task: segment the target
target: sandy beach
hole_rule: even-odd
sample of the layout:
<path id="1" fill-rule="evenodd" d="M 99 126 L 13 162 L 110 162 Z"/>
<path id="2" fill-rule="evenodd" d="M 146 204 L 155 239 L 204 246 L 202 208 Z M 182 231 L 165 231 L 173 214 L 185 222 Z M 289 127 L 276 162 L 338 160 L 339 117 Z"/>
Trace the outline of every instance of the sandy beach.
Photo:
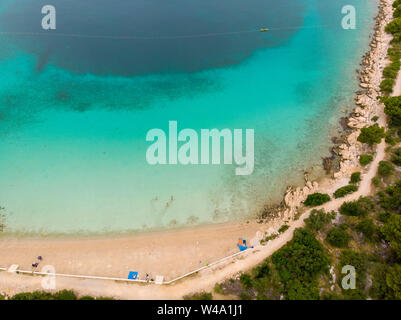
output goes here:
<path id="1" fill-rule="evenodd" d="M 255 246 L 242 255 L 204 270 L 171 285 L 123 283 L 102 280 L 76 279 L 57 277 L 57 289 L 73 289 L 82 295 L 107 296 L 122 299 L 179 299 L 190 293 L 211 290 L 214 284 L 251 268 L 265 259 L 291 239 L 294 229 L 303 226 L 303 220 L 308 217 L 310 210 L 298 211 L 308 194 L 318 191 L 331 194 L 339 187 L 346 185 L 352 172 L 362 171 L 362 179 L 358 191 L 344 198 L 333 200 L 320 207 L 327 211 L 336 210 L 345 201 L 353 200 L 371 194 L 371 179 L 376 175 L 378 164 L 385 157 L 385 141 L 376 146 L 374 161 L 364 170 L 360 168 L 358 158 L 365 150 L 363 145 L 356 141 L 360 128 L 372 123 L 372 117 L 378 115 L 381 127 L 386 125 L 382 105 L 375 99 L 379 94 L 379 86 L 381 79 L 381 73 L 387 62 L 387 51 L 391 37 L 384 32 L 384 27 L 391 19 L 392 8 L 390 0 L 382 0 L 382 16 L 377 18 L 376 31 L 371 43 L 371 50 L 364 59 L 364 68 L 361 78 L 361 86 L 364 92 L 358 94 L 356 100 L 358 105 L 347 124 L 354 129 L 348 137 L 347 143 L 340 147 L 342 159 L 339 171 L 322 181 L 306 181 L 304 188 L 288 188 L 283 201 L 286 208 L 278 213 L 271 219 L 262 223 L 250 221 L 204 226 L 190 229 L 163 231 L 124 237 L 71 239 L 63 238 L 48 239 L 0 237 L 0 268 L 7 268 L 12 264 L 18 264 L 20 269 L 31 270 L 31 265 L 40 254 L 44 259 L 41 265 L 53 265 L 58 273 L 127 278 L 128 271 L 135 270 L 142 276 L 147 273 L 153 278 L 157 275 L 162 275 L 167 281 L 237 252 L 236 243 L 240 237 L 247 239 L 249 244 Z M 41 277 L 12 274 L 7 272 L 0 272 L 0 291 L 8 294 L 41 289 Z M 262 246 L 259 241 L 266 236 L 275 233 L 286 221 L 290 228 L 275 239 Z M 399 75 L 393 95 L 401 95 L 401 78 Z"/>

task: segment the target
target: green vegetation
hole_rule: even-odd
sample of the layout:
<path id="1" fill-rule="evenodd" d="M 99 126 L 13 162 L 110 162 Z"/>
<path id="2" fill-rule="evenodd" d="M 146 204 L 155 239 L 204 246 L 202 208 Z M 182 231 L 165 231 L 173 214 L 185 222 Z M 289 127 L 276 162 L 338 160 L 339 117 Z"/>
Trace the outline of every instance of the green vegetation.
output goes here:
<path id="1" fill-rule="evenodd" d="M 388 117 L 388 122 L 391 127 L 397 127 L 397 128 L 401 127 L 401 96 L 396 96 L 392 97 L 381 97 L 380 100 L 384 103 L 385 107 L 384 110 L 385 113 Z"/>
<path id="2" fill-rule="evenodd" d="M 380 179 L 377 177 L 373 177 L 371 181 L 374 185 L 374 186 L 378 187 L 380 184 Z"/>
<path id="3" fill-rule="evenodd" d="M 386 223 L 389 219 L 391 217 L 391 213 L 387 212 L 380 212 L 378 215 L 377 220 L 381 222 Z"/>
<path id="4" fill-rule="evenodd" d="M 361 180 L 361 173 L 359 172 L 355 172 L 351 174 L 350 182 L 348 183 L 352 184 L 356 184 L 360 182 Z"/>
<path id="5" fill-rule="evenodd" d="M 320 230 L 328 224 L 336 216 L 335 212 L 329 213 L 325 213 L 325 211 L 323 210 L 319 210 L 313 209 L 315 210 L 312 210 L 309 216 L 309 217 L 304 220 L 306 227 L 307 228 L 314 231 L 318 231 Z"/>
<path id="6" fill-rule="evenodd" d="M 392 174 L 394 170 L 394 167 L 390 162 L 386 161 L 380 161 L 379 164 L 378 170 L 378 174 L 383 177 L 386 177 Z"/>
<path id="7" fill-rule="evenodd" d="M 295 230 L 293 239 L 249 273 L 241 275 L 240 279 L 230 279 L 221 285 L 221 291 L 225 294 L 233 294 L 242 299 L 298 299 L 314 300 L 319 299 L 401 299 L 401 179 L 399 181 L 378 192 L 377 197 L 361 197 L 356 201 L 344 203 L 340 210 L 343 215 L 340 219 L 342 224 L 337 226 L 333 220 L 335 213 L 326 213 L 322 210 L 312 210 L 309 217 L 305 221 L 306 228 Z M 356 271 L 356 289 L 345 290 L 342 286 L 343 275 L 342 271 L 344 266 L 353 266 Z M 334 267 L 337 278 L 337 282 L 333 285 L 328 269 L 330 264 Z M 318 240 L 315 236 L 324 234 L 325 241 Z M 385 247 L 378 241 L 385 241 L 389 244 Z M 362 234 L 365 241 L 361 241 Z"/>
<path id="8" fill-rule="evenodd" d="M 279 228 L 278 232 L 281 233 L 285 232 L 289 227 L 290 226 L 283 224 L 285 225 L 283 225 Z"/>
<path id="9" fill-rule="evenodd" d="M 385 129 L 381 127 L 380 127 L 376 124 L 373 125 L 368 127 L 366 127 L 361 129 L 361 132 L 357 139 L 358 141 L 362 143 L 366 143 L 371 146 L 372 146 L 381 142 L 381 141 L 385 136 Z"/>
<path id="10" fill-rule="evenodd" d="M 353 266 L 356 271 L 356 290 L 342 290 L 344 295 L 345 299 L 366 299 L 366 295 L 364 291 L 366 285 L 367 277 L 367 263 L 368 263 L 366 254 L 353 251 L 349 250 L 345 250 L 341 252 L 339 265 L 340 269 L 347 265 Z"/>
<path id="11" fill-rule="evenodd" d="M 392 21 L 386 26 L 385 31 L 394 35 L 399 34 L 401 31 L 401 19 L 400 19 L 397 18 Z"/>
<path id="12" fill-rule="evenodd" d="M 392 211 L 396 213 L 401 213 L 401 181 L 398 181 L 398 182 L 382 191 L 378 192 L 379 203 L 382 208 Z"/>
<path id="13" fill-rule="evenodd" d="M 191 295 L 183 296 L 184 300 L 213 300 L 213 296 L 211 292 L 199 292 L 201 293 L 196 293 Z"/>
<path id="14" fill-rule="evenodd" d="M 359 161 L 362 166 L 366 166 L 367 165 L 373 160 L 373 156 L 368 154 L 364 154 L 366 155 L 361 155 L 359 159 Z"/>
<path id="15" fill-rule="evenodd" d="M 309 195 L 308 195 L 307 199 L 304 201 L 304 205 L 307 206 L 316 206 L 321 205 L 329 201 L 330 201 L 330 196 L 327 194 L 318 193 L 314 193 Z"/>
<path id="16" fill-rule="evenodd" d="M 394 90 L 393 89 L 395 82 L 395 80 L 391 78 L 386 78 L 388 79 L 385 79 L 381 82 L 380 87 L 381 91 L 385 93 L 390 93 Z M 392 63 L 391 65 L 391 68 L 395 68 L 395 65 L 394 67 Z"/>
<path id="17" fill-rule="evenodd" d="M 357 191 L 358 189 L 358 187 L 354 185 L 348 185 L 343 187 L 342 187 L 338 189 L 334 192 L 334 197 L 336 198 L 340 198 L 345 196 L 349 194 Z"/>
<path id="18" fill-rule="evenodd" d="M 216 283 L 214 288 L 214 292 L 218 294 L 224 294 L 224 292 L 221 284 L 217 283 Z"/>
<path id="19" fill-rule="evenodd" d="M 372 121 L 377 122 L 379 118 L 378 116 L 374 116 L 373 118 L 372 116 Z"/>
<path id="20" fill-rule="evenodd" d="M 346 230 L 346 225 L 342 225 L 338 227 L 332 227 L 327 233 L 327 239 L 326 237 L 327 242 L 333 246 L 341 248 L 347 247 L 350 240 L 350 236 L 348 234 Z"/>
<path id="21" fill-rule="evenodd" d="M 385 238 L 389 242 L 391 246 L 400 258 L 401 258 L 401 215 L 396 214 L 392 214 L 391 216 L 385 225 L 382 229 L 382 232 Z"/>
<path id="22" fill-rule="evenodd" d="M 53 293 L 42 291 L 26 292 L 17 294 L 11 297 L 10 296 L 10 300 L 112 300 L 111 298 L 107 298 L 99 297 L 101 298 L 96 298 L 89 296 L 84 296 L 79 299 L 74 292 L 70 290 L 62 290 L 57 292 Z"/>
<path id="23" fill-rule="evenodd" d="M 393 5 L 396 9 L 393 14 L 395 19 L 386 26 L 385 31 L 393 35 L 393 39 L 391 42 L 391 46 L 388 50 L 388 55 L 390 59 L 390 64 L 383 71 L 383 75 L 384 79 L 380 85 L 382 92 L 386 94 L 390 94 L 393 90 L 393 88 L 399 69 L 400 71 L 401 45 L 400 41 L 401 19 L 400 17 L 401 9 L 398 5 L 397 7 L 398 2 L 396 1 Z"/>
<path id="24" fill-rule="evenodd" d="M 400 166 L 401 166 L 401 148 L 398 148 L 392 153 L 391 160 L 395 165 Z"/>
<path id="25" fill-rule="evenodd" d="M 401 299 L 401 267 L 400 265 L 396 265 L 393 267 L 388 269 L 388 273 L 386 275 L 386 285 L 387 283 L 390 299 Z"/>
<path id="26" fill-rule="evenodd" d="M 387 130 L 386 134 L 385 135 L 385 139 L 386 143 L 390 144 L 392 146 L 396 145 L 399 141 L 400 140 L 397 136 L 397 130 L 394 128 Z"/>
<path id="27" fill-rule="evenodd" d="M 339 210 L 341 214 L 348 216 L 366 216 L 369 212 L 371 210 L 374 208 L 374 205 L 370 199 L 365 197 L 361 197 L 356 201 L 349 202 L 345 202 L 341 205 L 340 210 Z"/>
<path id="28" fill-rule="evenodd" d="M 248 274 L 242 274 L 240 277 L 240 282 L 244 288 L 252 288 L 253 284 L 252 283 L 252 277 Z"/>
<path id="29" fill-rule="evenodd" d="M 377 232 L 377 228 L 372 219 L 363 219 L 361 222 L 360 221 L 356 227 L 356 230 L 364 235 L 368 241 L 373 241 L 375 237 Z"/>
<path id="30" fill-rule="evenodd" d="M 284 287 L 284 291 L 287 299 L 317 299 L 319 295 L 317 287 L 317 277 L 321 274 L 328 273 L 329 260 L 325 253 L 323 246 L 316 239 L 313 233 L 305 229 L 296 229 L 292 240 L 279 250 L 274 253 L 272 257 L 272 261 L 279 274 L 280 279 Z"/>

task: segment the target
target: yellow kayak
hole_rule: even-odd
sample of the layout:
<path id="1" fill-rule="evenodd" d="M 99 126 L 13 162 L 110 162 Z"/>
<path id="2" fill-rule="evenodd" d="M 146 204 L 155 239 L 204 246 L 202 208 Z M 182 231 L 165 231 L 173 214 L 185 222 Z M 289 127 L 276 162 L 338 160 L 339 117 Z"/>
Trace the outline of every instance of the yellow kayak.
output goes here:
<path id="1" fill-rule="evenodd" d="M 261 28 L 260 30 L 261 32 L 265 32 L 269 30 L 268 28 Z"/>

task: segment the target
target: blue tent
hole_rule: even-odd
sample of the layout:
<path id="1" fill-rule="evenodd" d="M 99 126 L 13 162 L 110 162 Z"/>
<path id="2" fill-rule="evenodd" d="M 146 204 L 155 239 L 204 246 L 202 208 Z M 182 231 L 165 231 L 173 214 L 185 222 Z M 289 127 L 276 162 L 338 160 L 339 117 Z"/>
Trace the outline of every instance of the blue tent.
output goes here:
<path id="1" fill-rule="evenodd" d="M 241 238 L 240 238 L 237 245 L 238 245 L 238 246 L 241 252 L 242 251 L 243 251 L 247 249 L 247 247 L 246 240 Z"/>

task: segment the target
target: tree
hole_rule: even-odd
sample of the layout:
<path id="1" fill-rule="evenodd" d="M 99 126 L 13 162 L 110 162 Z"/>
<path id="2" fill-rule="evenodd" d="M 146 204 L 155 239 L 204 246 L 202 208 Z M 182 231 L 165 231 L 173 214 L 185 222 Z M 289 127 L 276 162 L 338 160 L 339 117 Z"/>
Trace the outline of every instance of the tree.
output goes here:
<path id="1" fill-rule="evenodd" d="M 381 142 L 381 141 L 385 136 L 385 129 L 381 127 L 380 127 L 376 124 L 374 124 L 373 126 L 367 127 L 361 129 L 361 132 L 357 139 L 358 141 L 362 143 L 366 143 L 371 146 L 372 146 Z"/>
<path id="2" fill-rule="evenodd" d="M 390 162 L 386 161 L 380 161 L 379 164 L 378 171 L 379 175 L 385 177 L 391 175 L 394 170 L 394 167 Z"/>
<path id="3" fill-rule="evenodd" d="M 388 24 L 387 25 L 385 28 L 385 30 L 387 33 L 396 34 L 401 32 L 401 20 L 400 18 L 396 18 Z"/>
<path id="4" fill-rule="evenodd" d="M 356 184 L 360 182 L 361 180 L 361 173 L 359 172 L 355 172 L 351 174 L 350 183 L 352 184 Z"/>
<path id="5" fill-rule="evenodd" d="M 386 283 L 388 287 L 389 288 L 393 299 L 397 299 L 400 300 L 401 298 L 401 266 L 399 265 L 394 265 L 394 267 L 390 268 L 389 272 L 386 275 Z"/>
<path id="6" fill-rule="evenodd" d="M 397 148 L 392 154 L 391 160 L 395 165 L 400 166 L 401 166 L 401 148 Z"/>
<path id="7" fill-rule="evenodd" d="M 335 213 L 327 213 L 326 214 L 324 210 L 319 210 L 313 209 L 310 214 L 309 217 L 304 220 L 305 224 L 307 228 L 315 231 L 319 231 L 320 230 L 325 226 L 335 217 Z"/>
<path id="8" fill-rule="evenodd" d="M 304 201 L 304 205 L 307 206 L 316 206 L 321 205 L 329 201 L 330 201 L 330 196 L 327 194 L 318 193 L 314 193 L 309 195 L 308 195 L 307 199 Z"/>
<path id="9" fill-rule="evenodd" d="M 397 214 L 392 214 L 385 225 L 383 226 L 382 231 L 383 234 L 386 240 L 389 241 L 390 245 L 401 259 L 401 216 Z"/>
<path id="10" fill-rule="evenodd" d="M 357 191 L 358 189 L 358 187 L 354 185 L 348 185 L 343 187 L 342 187 L 338 189 L 334 192 L 334 197 L 336 198 L 340 198 L 346 196 L 346 195 Z"/>
<path id="11" fill-rule="evenodd" d="M 356 284 L 357 288 L 354 290 L 348 290 L 342 289 L 343 293 L 346 299 L 365 299 L 366 297 L 365 292 L 364 294 L 364 289 L 366 285 L 367 277 L 367 258 L 366 254 L 350 250 L 342 250 L 340 257 L 340 261 L 339 270 L 342 270 L 343 266 L 349 265 L 354 267 L 356 272 Z M 343 278 L 340 276 L 339 281 Z"/>
<path id="12" fill-rule="evenodd" d="M 365 216 L 368 214 L 369 210 L 373 210 L 374 209 L 374 205 L 372 201 L 369 198 L 365 197 L 361 197 L 356 201 L 349 202 L 345 202 L 341 205 L 340 210 L 339 210 L 341 214 L 349 216 Z"/>
<path id="13" fill-rule="evenodd" d="M 298 283 L 294 282 L 295 279 L 303 284 L 303 287 L 307 287 L 309 292 L 313 292 L 310 286 L 315 287 L 317 276 L 320 274 L 328 272 L 329 260 L 326 255 L 323 247 L 311 231 L 301 228 L 294 231 L 293 239 L 280 249 L 273 254 L 272 261 L 276 269 L 278 270 L 281 281 L 283 283 L 287 298 L 294 296 L 295 292 L 299 292 L 304 289 L 298 287 Z"/>
<path id="14" fill-rule="evenodd" d="M 397 96 L 393 97 L 381 97 L 380 99 L 385 105 L 384 111 L 385 113 L 389 118 L 389 122 L 390 126 L 399 127 L 401 126 L 401 96 Z"/>
<path id="15" fill-rule="evenodd" d="M 364 154 L 366 155 L 361 155 L 359 159 L 359 161 L 362 166 L 366 166 L 368 164 L 373 160 L 373 156 L 368 154 Z"/>
<path id="16" fill-rule="evenodd" d="M 401 180 L 389 187 L 383 192 L 383 191 L 378 192 L 379 203 L 381 207 L 385 209 L 390 210 L 397 212 L 401 212 L 400 208 L 401 206 Z"/>
<path id="17" fill-rule="evenodd" d="M 248 274 L 243 274 L 240 276 L 240 280 L 241 284 L 245 287 L 243 288 L 247 288 L 247 289 L 252 287 L 252 277 Z"/>
<path id="18" fill-rule="evenodd" d="M 356 226 L 356 230 L 359 232 L 363 233 L 364 236 L 370 241 L 372 241 L 373 240 L 375 235 L 376 235 L 376 226 L 373 221 L 372 219 L 364 219 Z"/>
<path id="19" fill-rule="evenodd" d="M 340 226 L 338 227 L 334 227 L 332 228 L 328 231 L 326 239 L 328 243 L 329 243 L 333 246 L 341 248 L 347 247 L 350 240 L 350 237 L 346 231 L 344 226 Z"/>

